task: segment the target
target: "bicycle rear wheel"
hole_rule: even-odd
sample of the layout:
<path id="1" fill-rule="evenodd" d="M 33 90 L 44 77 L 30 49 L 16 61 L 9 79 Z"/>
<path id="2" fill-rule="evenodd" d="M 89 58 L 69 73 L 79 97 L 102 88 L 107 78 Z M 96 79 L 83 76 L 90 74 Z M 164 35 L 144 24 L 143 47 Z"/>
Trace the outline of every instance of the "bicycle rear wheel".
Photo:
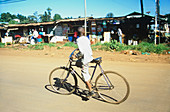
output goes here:
<path id="1" fill-rule="evenodd" d="M 127 99 L 129 95 L 130 90 L 129 85 L 127 81 L 124 77 L 117 73 L 112 71 L 105 71 L 103 76 L 102 72 L 96 79 L 95 84 L 96 90 L 101 98 L 105 101 L 109 103 L 117 104 L 121 103 Z"/>
<path id="2" fill-rule="evenodd" d="M 74 74 L 70 73 L 70 69 L 69 71 L 68 68 L 64 67 L 60 67 L 53 69 L 50 74 L 49 76 L 49 80 L 50 84 L 54 91 L 58 93 L 63 95 L 67 95 L 71 94 L 75 91 L 77 84 L 77 79 Z"/>

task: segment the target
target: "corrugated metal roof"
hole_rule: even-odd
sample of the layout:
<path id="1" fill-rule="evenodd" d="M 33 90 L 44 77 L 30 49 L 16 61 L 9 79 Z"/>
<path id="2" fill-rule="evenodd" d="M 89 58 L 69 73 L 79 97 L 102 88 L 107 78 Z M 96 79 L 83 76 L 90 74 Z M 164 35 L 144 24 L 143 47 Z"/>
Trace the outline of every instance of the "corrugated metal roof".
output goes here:
<path id="1" fill-rule="evenodd" d="M 56 23 L 65 22 L 78 21 L 84 21 L 86 19 L 84 18 L 76 18 L 74 19 L 64 19 L 56 21 Z M 87 17 L 87 20 L 92 19 L 94 18 L 91 17 Z"/>
<path id="2" fill-rule="evenodd" d="M 8 27 L 21 27 L 26 26 L 24 27 L 29 26 L 36 26 L 45 25 L 54 24 L 56 22 L 53 21 L 51 22 L 46 22 L 40 23 L 36 23 L 22 24 L 9 24 Z"/>

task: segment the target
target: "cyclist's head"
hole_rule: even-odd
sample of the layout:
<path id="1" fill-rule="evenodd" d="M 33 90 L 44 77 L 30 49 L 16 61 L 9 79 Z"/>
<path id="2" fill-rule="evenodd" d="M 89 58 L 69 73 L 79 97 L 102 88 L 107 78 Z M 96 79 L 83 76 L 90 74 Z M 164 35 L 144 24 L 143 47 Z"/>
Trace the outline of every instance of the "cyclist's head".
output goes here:
<path id="1" fill-rule="evenodd" d="M 80 36 L 83 36 L 85 33 L 85 29 L 83 27 L 79 27 L 78 30 L 78 31 L 80 34 Z"/>

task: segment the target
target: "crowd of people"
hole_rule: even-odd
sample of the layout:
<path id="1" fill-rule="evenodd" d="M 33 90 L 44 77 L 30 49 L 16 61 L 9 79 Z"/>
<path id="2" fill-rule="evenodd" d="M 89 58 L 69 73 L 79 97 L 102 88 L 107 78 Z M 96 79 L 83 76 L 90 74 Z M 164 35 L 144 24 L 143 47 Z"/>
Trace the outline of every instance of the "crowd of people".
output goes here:
<path id="1" fill-rule="evenodd" d="M 44 35 L 42 31 L 40 29 L 39 33 L 35 28 L 33 32 L 30 30 L 29 34 L 30 38 L 30 44 L 34 45 L 34 44 L 38 43 L 38 44 L 42 42 L 42 39 Z"/>
<path id="2" fill-rule="evenodd" d="M 28 35 L 24 34 L 26 33 L 22 34 L 12 31 L 8 31 L 5 33 L 4 34 L 1 39 L 0 42 L 7 44 L 8 43 L 14 44 L 19 43 L 28 43 L 34 45 L 34 44 L 38 44 L 42 42 L 43 42 L 44 37 L 45 35 L 43 31 L 41 30 L 37 31 L 37 29 L 33 29 L 32 31 L 31 29 Z"/>

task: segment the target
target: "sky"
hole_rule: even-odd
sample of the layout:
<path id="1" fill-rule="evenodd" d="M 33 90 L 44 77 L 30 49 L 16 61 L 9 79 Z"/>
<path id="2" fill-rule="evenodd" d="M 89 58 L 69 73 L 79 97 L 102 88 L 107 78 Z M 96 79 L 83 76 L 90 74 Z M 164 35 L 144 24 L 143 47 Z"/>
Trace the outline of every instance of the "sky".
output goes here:
<path id="1" fill-rule="evenodd" d="M 84 0 L 26 0 L 21 2 L 17 2 L 5 4 L 2 4 L 2 1 L 4 0 L 0 0 L 0 9 L 0 13 L 4 13 L 8 12 L 12 14 L 21 14 L 25 16 L 33 15 L 37 10 L 38 14 L 44 14 L 44 13 L 49 6 L 52 10 L 52 18 L 54 14 L 60 14 L 62 18 L 69 17 L 78 18 L 79 16 L 84 17 Z M 113 13 L 115 18 L 116 17 L 124 16 L 131 13 L 135 11 L 137 12 L 141 12 L 140 1 L 141 0 L 86 0 L 86 4 L 87 10 L 86 8 L 87 17 L 93 16 L 95 18 L 106 17 L 107 14 L 111 12 L 112 13 Z M 155 16 L 155 0 L 143 0 L 144 10 L 145 15 L 146 13 L 146 12 L 150 11 L 151 12 L 150 14 L 151 16 Z M 160 0 L 160 14 L 162 14 L 162 15 L 170 13 L 170 0 Z"/>

